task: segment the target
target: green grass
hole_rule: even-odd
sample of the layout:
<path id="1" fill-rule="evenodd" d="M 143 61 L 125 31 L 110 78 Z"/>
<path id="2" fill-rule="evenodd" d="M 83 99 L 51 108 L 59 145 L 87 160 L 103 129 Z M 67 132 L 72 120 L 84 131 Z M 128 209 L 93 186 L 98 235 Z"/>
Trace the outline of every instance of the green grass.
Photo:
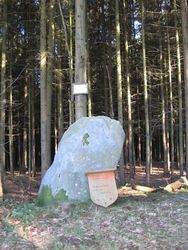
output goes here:
<path id="1" fill-rule="evenodd" d="M 13 209 L 13 210 L 10 215 L 11 218 L 19 220 L 25 225 L 23 226 L 28 226 L 32 221 L 33 219 L 41 214 L 42 210 L 40 207 L 39 207 L 34 203 L 22 203 L 18 205 L 17 206 L 17 207 Z"/>

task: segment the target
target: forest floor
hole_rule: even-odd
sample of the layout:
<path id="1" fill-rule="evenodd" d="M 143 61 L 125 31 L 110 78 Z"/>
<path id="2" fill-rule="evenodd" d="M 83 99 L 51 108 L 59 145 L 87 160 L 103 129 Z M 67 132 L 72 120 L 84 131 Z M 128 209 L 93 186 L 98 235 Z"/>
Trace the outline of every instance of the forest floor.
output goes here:
<path id="1" fill-rule="evenodd" d="M 119 196 L 118 200 L 111 206 L 107 208 L 100 207 L 92 203 L 74 203 L 66 202 L 57 206 L 41 207 L 37 206 L 35 200 L 39 186 L 41 176 L 31 179 L 24 175 L 17 175 L 13 178 L 7 174 L 6 187 L 6 193 L 4 202 L 0 204 L 0 250 L 19 249 L 17 250 L 42 249 L 56 250 L 67 249 L 78 249 L 82 250 L 93 249 L 99 250 L 118 249 L 140 250 L 145 249 L 162 249 L 166 250 L 170 249 L 183 250 L 188 250 L 188 190 L 182 189 L 178 192 L 172 193 L 168 193 L 163 191 L 147 194 L 140 191 L 131 190 L 128 185 L 124 188 L 128 191 Z M 170 182 L 170 178 L 163 178 L 162 173 L 160 168 L 155 168 L 152 177 L 152 187 L 166 186 Z M 137 168 L 136 184 L 144 184 L 144 175 L 142 168 Z"/>

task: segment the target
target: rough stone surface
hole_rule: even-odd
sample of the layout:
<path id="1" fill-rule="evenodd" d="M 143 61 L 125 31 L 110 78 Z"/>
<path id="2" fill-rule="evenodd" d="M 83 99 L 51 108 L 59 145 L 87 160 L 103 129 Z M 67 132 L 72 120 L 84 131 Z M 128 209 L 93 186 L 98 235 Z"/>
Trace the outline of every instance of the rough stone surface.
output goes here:
<path id="1" fill-rule="evenodd" d="M 84 173 L 92 171 L 107 169 L 115 169 L 118 163 L 124 141 L 125 135 L 120 122 L 117 121 L 108 117 L 100 116 L 91 118 L 85 117 L 80 119 L 70 126 L 68 130 L 64 134 L 59 144 L 58 151 L 51 166 L 46 173 L 42 180 L 39 192 L 39 199 L 40 195 L 44 194 L 43 190 L 47 188 L 51 190 L 52 197 L 56 197 L 59 191 L 64 191 L 69 200 L 75 200 L 84 201 L 89 199 L 89 193 L 88 180 Z"/>

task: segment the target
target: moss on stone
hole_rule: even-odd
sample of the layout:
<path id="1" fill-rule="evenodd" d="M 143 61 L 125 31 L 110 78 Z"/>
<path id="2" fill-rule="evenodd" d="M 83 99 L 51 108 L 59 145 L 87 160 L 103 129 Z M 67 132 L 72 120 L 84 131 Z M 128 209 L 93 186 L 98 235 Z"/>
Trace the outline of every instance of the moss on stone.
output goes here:
<path id="1" fill-rule="evenodd" d="M 56 202 L 63 201 L 67 201 L 68 199 L 68 198 L 65 191 L 62 189 L 56 194 L 56 196 L 54 198 Z"/>
<path id="2" fill-rule="evenodd" d="M 55 204 L 59 202 L 68 200 L 68 196 L 67 198 L 66 193 L 62 188 L 55 196 L 55 198 L 52 194 L 51 188 L 48 186 L 43 186 L 41 191 L 37 198 L 37 202 L 39 205 L 43 205 L 45 206 Z"/>

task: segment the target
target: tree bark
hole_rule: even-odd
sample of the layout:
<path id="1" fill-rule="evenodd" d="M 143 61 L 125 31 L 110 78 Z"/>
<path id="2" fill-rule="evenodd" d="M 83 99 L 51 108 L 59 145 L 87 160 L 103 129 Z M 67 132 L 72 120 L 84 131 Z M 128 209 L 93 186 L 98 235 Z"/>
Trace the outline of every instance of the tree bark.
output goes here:
<path id="1" fill-rule="evenodd" d="M 110 67 L 106 65 L 107 76 L 108 78 L 109 92 L 109 101 L 110 111 L 109 111 L 111 119 L 112 118 L 114 118 L 114 114 L 113 101 L 112 87 L 111 76 L 109 68 Z"/>
<path id="2" fill-rule="evenodd" d="M 130 178 L 133 179 L 134 177 L 134 172 L 133 155 L 133 141 L 132 116 L 131 96 L 131 87 L 130 78 L 129 59 L 129 53 L 128 34 L 128 28 L 127 21 L 128 23 L 126 9 L 126 4 L 125 0 L 123 0 L 124 13 L 125 23 L 125 55 L 126 71 L 126 75 L 127 93 L 127 98 L 128 116 L 128 144 L 129 158 L 130 174 Z"/>
<path id="3" fill-rule="evenodd" d="M 34 99 L 35 101 L 35 95 L 33 82 L 33 78 L 31 77 L 31 107 L 31 126 L 32 130 L 31 133 L 32 133 L 31 135 L 32 139 L 31 139 L 32 141 L 31 146 L 32 144 L 31 149 L 31 157 L 32 155 L 31 163 L 32 177 L 35 177 L 36 175 L 36 157 L 35 153 L 36 149 L 36 142 L 35 137 L 36 137 L 35 120 L 35 104 Z"/>
<path id="4" fill-rule="evenodd" d="M 122 125 L 123 126 L 123 109 L 122 90 L 122 78 L 121 63 L 121 59 L 120 40 L 120 29 L 119 10 L 119 0 L 116 0 L 116 8 L 115 12 L 116 22 L 116 54 L 117 72 L 117 90 L 118 108 L 118 119 Z M 122 148 L 122 151 L 119 164 L 120 168 L 120 184 L 123 185 L 125 184 L 125 172 L 124 155 L 124 151 Z"/>
<path id="5" fill-rule="evenodd" d="M 168 80 L 167 78 L 168 76 L 167 61 L 165 56 L 164 61 L 164 68 L 165 76 L 164 80 L 165 86 L 165 105 L 166 103 L 165 108 L 166 112 L 165 116 L 165 120 L 166 128 L 165 126 L 166 132 L 166 147 L 167 153 L 166 151 L 167 157 L 166 155 L 167 159 L 167 172 L 170 173 L 170 151 L 169 146 L 170 148 L 169 143 L 169 113 L 168 115 L 169 111 L 169 104 L 168 106 L 169 100 L 168 84 Z"/>
<path id="6" fill-rule="evenodd" d="M 165 109 L 165 101 L 164 88 L 163 67 L 163 59 L 162 46 L 162 42 L 160 38 L 160 76 L 161 94 L 161 104 L 162 122 L 162 127 L 163 145 L 164 163 L 164 175 L 166 176 L 168 174 L 167 163 L 167 147 L 166 130 L 166 126 Z"/>
<path id="7" fill-rule="evenodd" d="M 7 1 L 5 0 L 3 2 L 3 17 L 2 36 L 2 42 L 1 61 L 1 76 L 0 95 L 0 200 L 3 200 L 3 192 L 5 165 L 5 115 L 6 95 L 6 51 L 7 31 Z"/>
<path id="8" fill-rule="evenodd" d="M 74 21 L 73 14 L 73 9 L 72 4 L 73 6 L 72 0 L 69 0 L 69 37 L 70 35 L 69 42 L 70 53 L 69 58 L 69 72 L 70 78 L 71 88 L 72 90 L 73 78 L 73 47 L 73 19 Z M 72 124 L 73 123 L 75 118 L 74 115 L 74 97 L 72 91 L 70 91 L 71 103 L 71 109 L 70 124 Z"/>
<path id="9" fill-rule="evenodd" d="M 145 114 L 146 132 L 146 182 L 148 186 L 150 183 L 150 144 L 150 134 L 149 122 L 149 118 L 148 99 L 148 87 L 147 80 L 146 61 L 146 57 L 145 38 L 145 16 L 144 14 L 145 10 L 144 5 L 144 1 L 142 0 L 142 39 L 142 44 L 143 62 L 143 67 L 144 85 L 144 98 Z"/>
<path id="10" fill-rule="evenodd" d="M 86 74 L 87 74 L 87 61 L 86 40 L 86 29 L 85 25 L 86 13 L 86 1 L 84 0 L 77 0 L 75 1 L 76 13 L 75 19 L 76 21 L 76 30 L 75 39 L 76 43 L 75 46 L 75 84 L 81 84 L 86 83 L 87 78 Z M 75 96 L 75 119 L 78 120 L 79 118 L 87 116 L 87 96 L 83 94 L 79 94 Z"/>
<path id="11" fill-rule="evenodd" d="M 120 41 L 120 28 L 119 11 L 119 0 L 116 0 L 116 54 L 117 72 L 117 89 L 118 107 L 118 119 L 122 125 L 123 127 L 123 110 L 122 93 L 122 81 L 121 58 Z"/>
<path id="12" fill-rule="evenodd" d="M 182 105 L 182 87 L 181 70 L 181 66 L 180 49 L 179 36 L 179 32 L 177 26 L 177 18 L 175 14 L 175 19 L 176 37 L 176 46 L 177 56 L 178 74 L 178 94 L 179 112 L 179 160 L 180 176 L 184 175 L 183 174 L 183 166 L 184 162 L 183 149 L 183 130 Z M 174 0 L 174 9 L 177 10 L 176 1 L 177 0 Z"/>
<path id="13" fill-rule="evenodd" d="M 46 97 L 47 89 L 46 81 L 47 63 L 47 54 L 46 33 L 46 0 L 41 0 L 41 9 L 40 30 L 40 57 L 41 55 L 40 62 L 40 94 L 41 114 L 41 168 L 42 176 L 45 176 L 44 175 L 47 170 L 49 166 L 47 161 L 49 152 L 47 152 L 47 118 L 48 120 L 47 113 L 47 95 Z"/>
<path id="14" fill-rule="evenodd" d="M 173 96 L 172 79 L 172 75 L 171 58 L 171 49 L 169 36 L 169 32 L 167 29 L 167 34 L 168 52 L 168 73 L 169 83 L 170 101 L 170 134 L 171 152 L 171 176 L 173 176 L 174 172 L 174 113 L 173 100 Z"/>
<path id="15" fill-rule="evenodd" d="M 28 69 L 26 69 L 25 74 L 25 78 L 24 95 L 24 115 L 23 119 L 24 121 L 23 133 L 22 150 L 22 162 L 20 166 L 20 173 L 24 174 L 26 171 L 28 167 L 28 101 L 29 103 L 28 96 L 28 80 L 29 78 L 28 73 Z"/>
<path id="16" fill-rule="evenodd" d="M 32 100 L 31 94 L 31 90 L 32 86 L 31 88 L 32 83 L 29 75 L 28 84 L 28 168 L 29 176 L 33 175 L 32 174 L 32 156 L 33 158 L 32 151 L 32 129 L 33 131 L 32 124 L 32 116 L 34 116 L 34 114 L 32 112 L 32 105 L 31 103 L 35 100 Z"/>
<path id="17" fill-rule="evenodd" d="M 69 112 L 69 125 L 71 125 L 74 121 L 74 97 L 72 92 L 73 82 L 73 31 L 73 19 L 72 0 L 69 1 L 69 42 L 68 39 L 68 34 L 65 20 L 62 9 L 61 5 L 60 0 L 58 0 L 58 3 L 62 21 L 64 33 L 65 39 L 65 43 L 68 55 L 69 61 L 69 71 L 70 85 L 70 89 Z"/>
<path id="18" fill-rule="evenodd" d="M 183 40 L 183 44 L 184 62 L 184 75 L 185 93 L 185 114 L 186 120 L 185 118 L 186 126 L 186 175 L 188 179 L 188 5 L 186 0 L 182 0 L 181 3 L 182 22 Z"/>
<path id="19" fill-rule="evenodd" d="M 14 139 L 13 136 L 13 105 L 13 90 L 12 86 L 13 82 L 12 75 L 12 64 L 10 64 L 10 72 L 9 79 L 10 77 L 9 84 L 9 160 L 10 168 L 10 172 L 12 176 L 14 175 L 14 171 L 13 158 L 13 151 L 14 153 L 13 147 L 14 149 L 13 144 Z M 12 60 L 12 56 L 11 54 L 11 58 Z"/>
<path id="20" fill-rule="evenodd" d="M 49 4 L 48 13 L 48 27 L 47 46 L 47 52 L 48 50 L 47 57 L 47 63 L 46 82 L 46 99 L 47 105 L 46 103 L 47 113 L 47 122 L 46 127 L 47 125 L 46 132 L 46 136 L 47 136 L 46 140 L 47 146 L 46 144 L 46 149 L 48 153 L 46 156 L 46 165 L 49 167 L 51 164 L 51 127 L 52 113 L 51 115 L 52 107 L 52 93 L 53 73 L 54 53 L 54 28 L 55 30 L 54 23 L 54 8 L 55 0 L 50 0 Z"/>
<path id="21" fill-rule="evenodd" d="M 64 131 L 64 116 L 63 111 L 64 113 L 63 101 L 63 97 L 62 93 L 63 89 L 63 82 L 61 66 L 61 46 L 61 40 L 58 40 L 57 47 L 58 58 L 57 59 L 57 66 L 58 68 L 56 73 L 57 83 L 56 92 L 57 92 L 56 96 L 57 100 L 57 132 L 56 132 L 58 136 L 57 137 L 57 142 L 60 142 L 61 139 Z M 70 122 L 71 124 L 72 120 L 72 118 Z"/>

